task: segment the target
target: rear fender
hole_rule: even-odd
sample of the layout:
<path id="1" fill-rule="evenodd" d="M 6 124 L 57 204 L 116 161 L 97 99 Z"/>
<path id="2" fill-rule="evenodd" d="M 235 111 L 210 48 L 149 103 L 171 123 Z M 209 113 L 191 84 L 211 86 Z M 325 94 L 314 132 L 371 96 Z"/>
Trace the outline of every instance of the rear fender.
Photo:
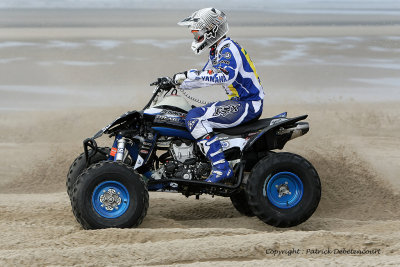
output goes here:
<path id="1" fill-rule="evenodd" d="M 308 132 L 309 127 L 307 122 L 298 122 L 305 119 L 309 116 L 307 115 L 304 115 L 290 119 L 286 118 L 280 118 L 271 121 L 270 125 L 262 130 L 257 134 L 253 135 L 247 143 L 243 151 L 247 151 L 254 147 L 257 151 L 261 151 L 277 149 L 282 149 L 288 140 L 301 136 Z"/>

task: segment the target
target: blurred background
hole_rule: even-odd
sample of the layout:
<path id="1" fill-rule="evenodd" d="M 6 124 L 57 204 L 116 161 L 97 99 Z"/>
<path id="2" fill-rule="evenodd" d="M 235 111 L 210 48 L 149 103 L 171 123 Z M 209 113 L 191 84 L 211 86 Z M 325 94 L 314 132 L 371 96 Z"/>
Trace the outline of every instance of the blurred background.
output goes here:
<path id="1" fill-rule="evenodd" d="M 400 1 L 392 0 L 374 1 L 352 0 L 348 1 L 306 0 L 191 1 L 187 0 L 160 1 L 118 0 L 1 0 L 0 8 L 0 111 L 36 110 L 78 107 L 120 105 L 135 107 L 152 93 L 149 84 L 158 76 L 171 76 L 176 72 L 194 68 L 201 68 L 207 60 L 207 51 L 198 57 L 189 49 L 193 38 L 188 30 L 175 24 L 198 9 L 213 6 L 227 12 L 230 29 L 229 35 L 246 48 L 255 64 L 267 93 L 266 102 L 285 104 L 334 101 L 383 101 L 399 99 L 400 41 Z M 194 96 L 209 100 L 225 99 L 224 91 L 206 89 L 191 92 Z"/>

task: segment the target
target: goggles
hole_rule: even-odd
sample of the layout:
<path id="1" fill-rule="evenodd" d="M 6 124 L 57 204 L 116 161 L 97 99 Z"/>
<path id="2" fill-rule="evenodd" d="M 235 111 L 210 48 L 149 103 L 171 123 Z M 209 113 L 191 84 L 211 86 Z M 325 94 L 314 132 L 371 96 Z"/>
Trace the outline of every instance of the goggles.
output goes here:
<path id="1" fill-rule="evenodd" d="M 204 32 L 202 31 L 197 30 L 193 30 L 191 31 L 194 36 L 194 40 L 197 42 L 199 42 L 203 41 L 204 37 Z"/>

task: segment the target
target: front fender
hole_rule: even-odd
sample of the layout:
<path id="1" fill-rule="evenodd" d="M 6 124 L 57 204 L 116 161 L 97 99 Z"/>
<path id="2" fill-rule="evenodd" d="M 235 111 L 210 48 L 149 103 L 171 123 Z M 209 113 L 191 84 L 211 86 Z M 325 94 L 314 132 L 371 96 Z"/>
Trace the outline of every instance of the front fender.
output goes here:
<path id="1" fill-rule="evenodd" d="M 286 143 L 289 140 L 302 135 L 308 132 L 308 127 L 308 123 L 305 122 L 301 124 L 303 128 L 299 128 L 301 135 L 296 130 L 296 136 L 292 136 L 296 129 L 291 126 L 296 126 L 296 122 L 306 119 L 309 115 L 304 115 L 289 119 L 284 118 L 280 119 L 274 123 L 272 123 L 267 127 L 262 130 L 257 134 L 251 137 L 242 151 L 248 151 L 252 148 L 256 148 L 256 151 L 260 151 L 278 149 L 282 149 Z M 293 129 L 293 131 L 289 131 L 285 132 L 284 129 Z M 306 123 L 307 127 L 304 127 Z"/>
<path id="2" fill-rule="evenodd" d="M 104 134 L 102 133 L 108 134 L 113 133 L 119 130 L 126 124 L 126 126 L 134 122 L 134 120 L 140 119 L 142 116 L 142 112 L 134 111 L 130 111 L 123 114 L 111 123 L 105 127 L 103 128 L 93 136 L 93 139 L 99 138 Z"/>

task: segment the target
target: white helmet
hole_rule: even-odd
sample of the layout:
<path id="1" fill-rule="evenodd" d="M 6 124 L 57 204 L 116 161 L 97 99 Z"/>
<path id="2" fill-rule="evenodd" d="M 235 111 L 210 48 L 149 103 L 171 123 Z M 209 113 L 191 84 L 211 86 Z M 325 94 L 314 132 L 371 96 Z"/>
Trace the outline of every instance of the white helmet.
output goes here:
<path id="1" fill-rule="evenodd" d="M 200 54 L 206 46 L 210 47 L 223 37 L 227 33 L 229 29 L 227 21 L 226 16 L 223 12 L 217 9 L 209 7 L 211 8 L 206 8 L 196 11 L 190 16 L 177 23 L 181 26 L 188 26 L 191 31 L 194 35 L 194 40 L 191 47 L 195 54 Z"/>

